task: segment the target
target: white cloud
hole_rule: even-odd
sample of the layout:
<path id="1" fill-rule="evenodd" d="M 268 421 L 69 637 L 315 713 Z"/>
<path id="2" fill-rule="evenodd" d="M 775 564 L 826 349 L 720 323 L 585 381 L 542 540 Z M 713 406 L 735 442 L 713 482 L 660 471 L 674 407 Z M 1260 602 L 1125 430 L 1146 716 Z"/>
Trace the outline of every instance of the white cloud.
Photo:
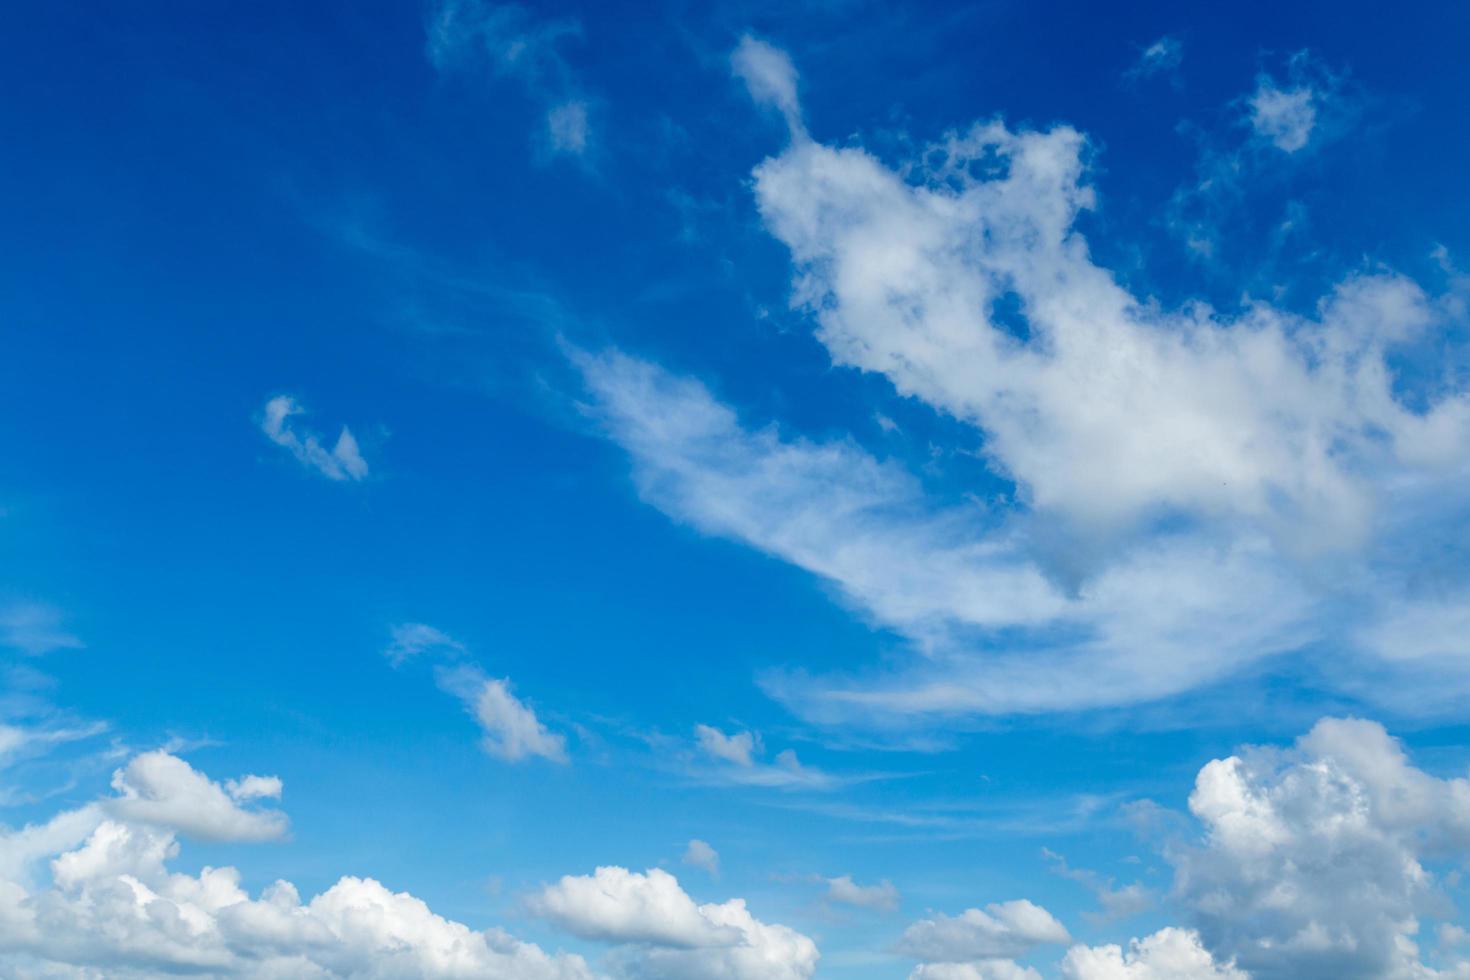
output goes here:
<path id="1" fill-rule="evenodd" d="M 1460 471 L 1470 448 L 1470 401 L 1461 385 L 1396 378 L 1390 354 L 1428 335 L 1438 310 L 1414 282 L 1388 273 L 1348 275 L 1305 317 L 1257 302 L 1229 316 L 1196 302 L 1169 311 L 1131 293 L 1093 259 L 1074 222 L 1095 200 L 1086 178 L 1087 140 L 1071 127 L 1015 132 L 997 120 L 954 134 L 891 166 L 863 149 L 798 140 L 755 169 L 755 196 L 768 229 L 792 252 L 794 305 L 810 314 L 834 364 L 883 376 L 894 391 L 974 428 L 993 477 L 1014 483 L 1014 498 L 985 505 L 939 505 L 910 474 L 843 439 L 817 443 L 742 422 L 701 385 L 617 353 L 574 354 L 607 434 L 631 454 L 638 489 L 647 502 L 703 531 L 743 542 L 819 575 L 876 625 L 897 630 L 927 657 L 892 673 L 852 678 L 769 677 L 767 688 L 811 718 L 833 720 L 924 712 L 1010 712 L 1081 708 L 1163 697 L 1218 680 L 1265 656 L 1348 640 L 1344 633 L 1402 603 L 1376 584 L 1391 580 L 1413 593 L 1415 550 L 1374 551 L 1404 513 L 1451 524 L 1439 499 L 1465 499 Z M 997 307 L 1018 307 L 1028 330 L 1018 336 Z M 1441 538 L 1445 529 L 1419 525 L 1408 534 Z"/>
<path id="2" fill-rule="evenodd" d="M 742 731 L 729 736 L 717 729 L 707 725 L 699 724 L 695 729 L 697 743 L 702 751 L 714 757 L 741 767 L 750 767 L 754 765 L 754 756 L 759 744 L 756 736 L 752 732 Z"/>
<path id="3" fill-rule="evenodd" d="M 465 653 L 464 645 L 451 636 L 432 626 L 421 623 L 406 623 L 393 626 L 391 630 L 391 642 L 384 652 L 390 662 L 397 666 L 426 652 L 443 651 L 453 654 Z"/>
<path id="4" fill-rule="evenodd" d="M 106 730 L 106 725 L 99 723 L 69 726 L 42 723 L 25 725 L 0 722 L 0 770 L 21 759 L 59 744 L 90 738 Z"/>
<path id="5" fill-rule="evenodd" d="M 1317 119 L 1316 95 L 1312 89 L 1307 87 L 1280 89 L 1268 76 L 1262 76 L 1255 91 L 1249 99 L 1250 121 L 1256 133 L 1284 152 L 1294 153 L 1307 147 Z"/>
<path id="6" fill-rule="evenodd" d="M 346 877 L 305 904 L 291 884 L 279 880 L 253 898 L 240 887 L 241 874 L 233 868 L 206 867 L 196 876 L 171 871 L 168 865 L 180 852 L 174 829 L 214 839 L 263 839 L 262 825 L 234 812 L 219 785 L 191 769 L 172 766 L 160 752 L 138 757 L 118 773 L 121 796 L 58 814 L 45 823 L 0 836 L 0 972 L 15 976 L 52 975 L 139 978 L 173 975 L 270 980 L 297 978 L 380 980 L 413 977 L 429 980 L 489 976 L 511 980 L 594 980 L 594 973 L 579 956 L 551 954 L 496 929 L 477 931 L 434 914 L 422 901 L 368 878 Z M 267 777 L 247 777 L 230 783 L 238 799 L 280 795 L 279 781 Z M 49 857 L 49 883 L 35 883 L 38 866 Z"/>
<path id="7" fill-rule="evenodd" d="M 1067 929 L 1045 909 L 1023 899 L 987 905 L 985 909 L 971 908 L 954 917 L 939 915 L 915 922 L 906 929 L 897 946 L 898 952 L 929 963 L 961 963 L 993 959 L 1006 959 L 1020 956 L 1038 946 L 1071 942 Z"/>
<path id="8" fill-rule="evenodd" d="M 670 946 L 695 947 L 731 945 L 741 940 L 738 931 L 707 919 L 695 902 L 684 892 L 673 875 L 656 867 L 643 875 L 617 866 L 598 867 L 593 876 L 566 876 L 529 900 L 532 911 L 581 938 L 616 943 L 651 943 Z"/>
<path id="9" fill-rule="evenodd" d="M 1009 959 L 992 959 L 966 963 L 942 963 L 920 964 L 909 975 L 909 980 L 1042 980 L 1041 974 L 1032 968 L 1023 966 Z"/>
<path id="10" fill-rule="evenodd" d="M 772 763 L 766 764 L 757 759 L 765 750 L 758 734 L 744 731 L 729 735 L 711 726 L 700 724 L 695 727 L 696 744 L 700 752 L 719 763 L 714 769 L 703 770 L 704 776 L 731 783 L 758 786 L 813 789 L 828 788 L 836 784 L 834 777 L 818 769 L 802 765 L 794 750 L 787 749 L 777 753 Z"/>
<path id="11" fill-rule="evenodd" d="M 577 936 L 620 945 L 610 958 L 621 974 L 640 980 L 804 980 L 814 973 L 819 953 L 811 939 L 785 926 L 762 923 L 751 915 L 742 899 L 696 905 L 669 873 L 656 868 L 641 874 L 617 867 L 601 867 L 591 876 L 567 876 L 536 895 L 529 902 L 530 909 Z"/>
<path id="12" fill-rule="evenodd" d="M 287 817 L 278 811 L 244 809 L 240 803 L 267 797 L 279 797 L 282 785 L 277 777 L 247 776 L 223 788 L 180 758 L 159 750 L 139 754 L 113 775 L 112 786 L 118 795 L 104 804 L 110 813 L 126 821 L 152 824 L 173 829 L 202 840 L 231 841 L 257 841 L 278 839 L 287 832 Z"/>
<path id="13" fill-rule="evenodd" d="M 896 887 L 886 879 L 872 885 L 860 885 L 853 880 L 851 876 L 844 875 L 836 877 L 824 879 L 828 886 L 827 899 L 833 902 L 881 911 L 895 911 L 899 904 L 899 893 Z"/>
<path id="14" fill-rule="evenodd" d="M 718 852 L 707 842 L 697 839 L 690 839 L 681 860 L 684 864 L 703 869 L 712 876 L 718 877 L 720 869 L 720 860 Z"/>
<path id="15" fill-rule="evenodd" d="M 30 656 L 37 656 L 61 649 L 81 649 L 84 645 L 81 640 L 63 628 L 61 614 L 52 607 L 37 603 L 14 603 L 0 611 L 0 645 L 12 648 Z"/>
<path id="16" fill-rule="evenodd" d="M 797 89 L 799 75 L 786 52 L 750 35 L 744 35 L 730 57 L 733 74 L 744 83 L 751 97 L 757 104 L 770 106 L 781 112 L 793 136 L 805 135 Z"/>
<path id="17" fill-rule="evenodd" d="M 900 629 L 923 648 L 942 649 L 946 655 L 878 688 L 837 683 L 773 684 L 772 690 L 812 713 L 1035 710 L 1134 700 L 1179 691 L 1247 660 L 1298 644 L 1310 601 L 1274 568 L 1265 542 L 1164 541 L 1104 570 L 1079 596 L 1070 596 L 1031 558 L 1026 533 L 974 508 L 934 509 L 913 477 L 846 442 L 818 443 L 784 438 L 773 428 L 749 430 L 701 385 L 613 352 L 579 361 L 609 435 L 631 453 L 640 494 L 650 503 L 704 531 L 746 542 L 828 579 L 880 623 Z M 966 661 L 958 648 L 977 631 L 1044 634 L 1043 649 L 990 650 L 982 663 Z"/>
<path id="18" fill-rule="evenodd" d="M 262 431 L 271 441 L 287 450 L 303 465 L 334 481 L 360 481 L 368 475 L 368 465 L 361 455 L 357 442 L 348 428 L 344 426 L 331 450 L 327 450 L 315 433 L 299 432 L 290 419 L 305 413 L 296 401 L 287 395 L 272 397 L 265 405 L 261 427 Z"/>
<path id="19" fill-rule="evenodd" d="M 506 761 L 514 762 L 538 756 L 559 763 L 568 762 L 564 736 L 547 729 L 532 709 L 511 692 L 509 680 L 488 678 L 475 668 L 463 667 L 452 670 L 440 670 L 439 679 L 442 687 L 462 700 L 483 730 L 481 745 L 486 753 Z"/>
<path id="20" fill-rule="evenodd" d="M 1207 764 L 1199 773 L 1188 807 L 1205 828 L 1201 841 L 1165 852 L 1176 869 L 1175 895 L 1193 914 L 1205 943 L 1218 956 L 1232 957 L 1256 980 L 1425 976 L 1414 941 L 1422 917 L 1436 908 L 1438 898 L 1429 859 L 1470 852 L 1470 779 L 1437 779 L 1410 764 L 1401 746 L 1376 723 L 1351 719 L 1325 719 L 1287 751 L 1259 747 Z"/>
<path id="21" fill-rule="evenodd" d="M 1068 951 L 1061 965 L 1061 977 L 1065 980 L 1250 980 L 1249 975 L 1229 965 L 1220 965 L 1202 945 L 1194 932 L 1175 928 L 1166 928 L 1141 940 L 1134 940 L 1126 952 L 1116 944 L 1094 947 L 1078 946 Z"/>

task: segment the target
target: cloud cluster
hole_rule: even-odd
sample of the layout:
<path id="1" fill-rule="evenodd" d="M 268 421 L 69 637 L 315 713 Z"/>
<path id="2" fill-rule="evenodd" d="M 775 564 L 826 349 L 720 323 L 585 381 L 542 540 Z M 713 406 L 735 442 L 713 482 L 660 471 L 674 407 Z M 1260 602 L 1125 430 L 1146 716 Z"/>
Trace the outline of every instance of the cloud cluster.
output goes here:
<path id="1" fill-rule="evenodd" d="M 373 879 L 347 876 L 306 903 L 290 883 L 278 881 L 253 898 L 242 889 L 236 869 L 205 867 L 197 876 L 174 872 L 167 865 L 180 852 L 179 835 L 209 840 L 258 841 L 279 837 L 286 821 L 279 813 L 243 809 L 242 802 L 280 796 L 281 785 L 274 777 L 246 776 L 220 785 L 171 754 L 152 751 L 134 758 L 113 777 L 116 795 L 0 837 L 0 964 L 9 975 L 54 975 L 52 971 L 75 966 L 78 976 L 141 977 L 168 975 L 255 978 L 457 978 L 488 975 L 514 980 L 592 980 L 594 973 L 579 956 L 550 955 L 499 930 L 476 931 L 436 915 L 419 898 L 391 891 Z M 44 864 L 50 882 L 37 885 Z"/>
<path id="2" fill-rule="evenodd" d="M 1168 902 L 1193 928 L 1167 928 L 1127 945 L 1072 946 L 1059 964 L 1061 980 L 1446 980 L 1470 976 L 1470 962 L 1458 948 L 1466 936 L 1442 887 L 1452 869 L 1470 856 L 1470 777 L 1436 778 L 1413 765 L 1401 745 L 1374 721 L 1325 718 L 1289 747 L 1247 747 L 1200 769 L 1188 804 L 1200 833 L 1168 839 L 1161 850 L 1176 875 Z M 913 979 L 1034 977 L 1013 960 L 1044 944 L 1069 942 L 1065 928 L 1040 907 L 1020 900 L 922 920 L 907 929 L 897 951 L 923 961 Z M 1418 937 L 1434 931 L 1440 936 L 1437 959 L 1422 952 Z"/>
<path id="3" fill-rule="evenodd" d="M 903 633 L 926 658 L 895 674 L 854 678 L 771 677 L 767 688 L 813 719 L 971 711 L 1040 711 L 1126 703 L 1190 690 L 1271 655 L 1331 642 L 1368 656 L 1392 646 L 1396 611 L 1414 607 L 1418 540 L 1442 539 L 1470 454 L 1470 398 L 1455 379 L 1404 376 L 1393 369 L 1395 354 L 1428 336 L 1440 310 L 1416 283 L 1385 271 L 1346 276 L 1307 317 L 1258 302 L 1226 315 L 1197 302 L 1168 311 L 1130 292 L 1093 257 L 1075 222 L 1093 203 L 1086 138 L 1069 127 L 1016 131 L 995 120 L 949 136 L 894 165 L 855 145 L 827 146 L 796 132 L 788 148 L 754 169 L 756 201 L 768 230 L 791 251 L 794 299 L 836 365 L 884 377 L 894 393 L 974 428 L 993 476 L 1012 484 L 1012 499 L 963 505 L 937 503 L 909 473 L 848 440 L 814 442 L 742 420 L 699 383 L 614 351 L 574 355 L 604 431 L 630 454 L 640 495 L 675 519 L 762 550 L 819 575 L 876 624 Z M 768 50 L 741 45 L 739 72 L 762 102 L 794 96 L 795 84 Z M 1447 637 L 1470 601 L 1464 589 L 1435 592 L 1435 607 L 1395 632 Z"/>
<path id="4" fill-rule="evenodd" d="M 182 837 L 218 841 L 264 841 L 285 833 L 283 814 L 246 808 L 245 803 L 282 795 L 280 779 L 253 775 L 218 783 L 174 755 L 155 751 L 136 756 L 114 774 L 114 795 L 19 830 L 0 832 L 0 971 L 7 975 L 145 977 L 164 975 L 269 980 L 304 978 L 370 980 L 494 977 L 500 980 L 596 980 L 607 976 L 578 955 L 549 952 L 498 929 L 476 930 L 436 914 L 421 900 L 367 877 L 347 875 L 308 901 L 287 881 L 277 881 L 253 897 L 242 888 L 239 870 L 206 866 L 196 876 L 170 870 Z M 695 904 L 671 875 L 656 869 L 643 874 L 606 866 L 589 876 L 569 876 L 531 896 L 530 909 L 574 935 L 613 945 L 605 967 L 618 977 L 693 980 L 806 980 L 814 972 L 819 953 L 811 939 L 785 926 L 761 922 L 737 898 L 716 904 Z"/>

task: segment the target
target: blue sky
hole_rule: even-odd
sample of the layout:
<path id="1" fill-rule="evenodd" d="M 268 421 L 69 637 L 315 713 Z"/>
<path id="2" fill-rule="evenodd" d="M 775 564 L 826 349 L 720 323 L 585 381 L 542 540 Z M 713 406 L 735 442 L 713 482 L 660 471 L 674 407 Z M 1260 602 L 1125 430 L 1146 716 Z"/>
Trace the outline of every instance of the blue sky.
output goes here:
<path id="1" fill-rule="evenodd" d="M 510 5 L 441 0 L 429 3 L 21 5 L 0 32 L 0 248 L 0 962 L 8 976 L 81 976 L 1195 980 L 1470 977 L 1461 867 L 1470 847 L 1466 656 L 1470 625 L 1470 363 L 1466 10 L 1456 5 L 1138 4 L 1105 13 L 1074 4 Z"/>

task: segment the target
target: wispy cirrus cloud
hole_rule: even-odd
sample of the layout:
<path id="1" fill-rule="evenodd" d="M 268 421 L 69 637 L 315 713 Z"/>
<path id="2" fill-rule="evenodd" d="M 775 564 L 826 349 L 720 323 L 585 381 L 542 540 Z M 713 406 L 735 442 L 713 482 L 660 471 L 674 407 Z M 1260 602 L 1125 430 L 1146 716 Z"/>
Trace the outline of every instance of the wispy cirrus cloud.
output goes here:
<path id="1" fill-rule="evenodd" d="M 358 482 L 368 477 L 369 468 L 351 431 L 345 424 L 329 450 L 317 434 L 302 428 L 293 420 L 307 413 L 293 397 L 280 395 L 268 400 L 264 407 L 260 423 L 261 430 L 270 441 L 288 452 L 303 466 L 335 482 Z"/>
<path id="2" fill-rule="evenodd" d="M 591 117 L 595 105 L 562 51 L 565 44 L 582 36 L 581 24 L 575 19 L 547 19 L 519 4 L 490 2 L 486 0 L 441 0 L 433 5 L 429 19 L 427 47 L 429 60 L 440 73 L 464 74 L 488 71 L 492 76 L 516 82 L 531 100 L 543 106 L 545 117 L 539 144 L 550 154 L 585 159 L 593 147 L 594 133 Z"/>
<path id="3" fill-rule="evenodd" d="M 85 645 L 78 637 L 65 628 L 63 614 L 53 606 L 35 602 L 17 602 L 0 608 L 0 646 L 5 646 L 29 656 L 38 656 L 58 650 L 81 649 Z"/>

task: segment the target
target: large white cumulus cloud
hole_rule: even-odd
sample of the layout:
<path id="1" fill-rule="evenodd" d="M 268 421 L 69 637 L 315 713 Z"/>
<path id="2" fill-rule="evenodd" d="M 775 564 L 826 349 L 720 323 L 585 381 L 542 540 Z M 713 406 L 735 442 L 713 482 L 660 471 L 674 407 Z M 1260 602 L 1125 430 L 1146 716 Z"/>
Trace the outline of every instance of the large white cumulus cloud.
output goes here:
<path id="1" fill-rule="evenodd" d="M 1470 854 L 1470 779 L 1438 779 L 1412 766 L 1399 744 L 1376 722 L 1327 718 L 1288 750 L 1255 749 L 1209 763 L 1200 772 L 1188 806 L 1205 830 L 1201 841 L 1172 850 L 1178 898 L 1192 911 L 1207 944 L 1218 953 L 1231 956 L 1257 980 L 1427 977 L 1416 939 L 1425 916 L 1442 916 L 1450 910 L 1436 888 L 1433 861 Z"/>

